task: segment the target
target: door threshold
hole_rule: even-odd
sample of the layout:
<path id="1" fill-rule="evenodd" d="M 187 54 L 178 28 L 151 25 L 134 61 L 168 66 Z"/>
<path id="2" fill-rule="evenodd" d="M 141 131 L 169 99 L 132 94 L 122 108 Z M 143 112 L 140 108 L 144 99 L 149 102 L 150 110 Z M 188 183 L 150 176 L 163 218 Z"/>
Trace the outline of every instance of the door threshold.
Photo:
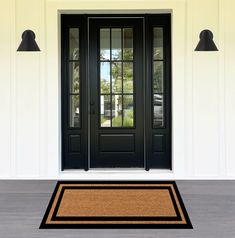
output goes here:
<path id="1" fill-rule="evenodd" d="M 105 180 L 109 181 L 120 180 L 159 180 L 174 179 L 175 176 L 173 171 L 172 170 L 162 169 L 152 169 L 148 171 L 147 171 L 143 169 L 128 169 L 124 170 L 118 169 L 92 169 L 87 171 L 81 170 L 69 170 L 61 171 L 59 174 L 59 179 L 64 180 Z"/>
<path id="2" fill-rule="evenodd" d="M 102 173 L 123 173 L 127 174 L 138 173 L 144 174 L 142 173 L 173 173 L 173 171 L 169 169 L 151 169 L 148 171 L 142 168 L 132 168 L 134 169 L 128 168 L 116 168 L 112 169 L 108 168 L 107 169 L 101 168 L 92 168 L 87 171 L 85 171 L 82 169 L 76 169 L 66 170 L 59 172 L 62 174 L 71 174 L 78 173 L 76 174 L 85 173 L 99 174 Z"/>

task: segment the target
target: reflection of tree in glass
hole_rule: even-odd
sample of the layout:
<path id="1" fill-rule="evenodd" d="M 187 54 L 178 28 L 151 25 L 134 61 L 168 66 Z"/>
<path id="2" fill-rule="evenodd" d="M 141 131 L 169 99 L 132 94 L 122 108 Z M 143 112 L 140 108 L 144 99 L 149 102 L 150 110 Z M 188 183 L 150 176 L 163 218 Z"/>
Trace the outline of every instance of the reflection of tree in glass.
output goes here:
<path id="1" fill-rule="evenodd" d="M 72 84 L 73 88 L 73 92 L 75 93 L 79 93 L 80 82 L 79 81 L 79 65 L 76 61 L 74 64 L 73 77 L 73 86 Z"/>
<path id="2" fill-rule="evenodd" d="M 123 65 L 123 83 L 124 87 L 123 89 L 124 93 L 133 93 L 133 63 L 131 62 L 125 62 Z"/>
<path id="3" fill-rule="evenodd" d="M 110 82 L 108 82 L 103 79 L 102 79 L 100 83 L 101 85 L 100 84 L 101 90 L 101 92 L 104 93 L 109 93 L 110 88 L 109 83 Z"/>
<path id="4" fill-rule="evenodd" d="M 113 62 L 112 65 L 112 82 L 113 92 L 116 93 L 121 93 L 122 91 L 122 67 L 121 62 Z"/>
<path id="5" fill-rule="evenodd" d="M 71 58 L 74 60 L 78 60 L 79 58 L 79 49 L 80 48 L 74 48 L 74 49 L 72 53 L 73 57 Z M 76 47 L 76 45 L 79 43 L 75 42 L 74 41 L 75 45 L 75 47 Z"/>
<path id="6" fill-rule="evenodd" d="M 133 110 L 128 110 L 125 114 L 123 123 L 125 127 L 133 127 Z"/>
<path id="7" fill-rule="evenodd" d="M 123 87 L 124 85 L 123 92 L 126 93 L 133 93 L 133 63 L 131 62 L 123 62 Z M 120 62 L 112 62 L 112 77 L 113 83 L 112 88 L 113 86 L 113 92 L 118 93 L 120 93 L 122 90 L 122 63 Z M 132 56 L 132 50 L 126 50 L 126 58 L 131 58 Z"/>
<path id="8" fill-rule="evenodd" d="M 106 93 L 104 94 L 110 93 L 110 63 L 108 62 L 100 62 L 100 85 L 101 93 Z"/>
<path id="9" fill-rule="evenodd" d="M 154 65 L 153 80 L 154 80 L 153 84 L 154 82 L 153 88 L 154 86 L 154 91 L 157 92 L 162 92 L 162 63 L 160 62 L 155 62 Z"/>
<path id="10" fill-rule="evenodd" d="M 80 88 L 80 84 L 79 75 L 80 74 L 79 69 L 79 64 L 80 63 L 77 62 L 73 63 L 73 71 L 72 80 L 73 78 L 72 85 L 72 92 L 75 93 L 79 93 Z M 79 96 L 75 96 L 75 95 L 71 97 L 73 97 L 72 104 L 73 112 L 74 122 L 74 126 L 79 126 L 79 117 L 78 119 L 79 113 Z"/>
<path id="11" fill-rule="evenodd" d="M 162 59 L 162 54 L 163 56 L 162 49 L 163 48 L 154 48 L 153 57 L 155 59 Z"/>
<path id="12" fill-rule="evenodd" d="M 124 60 L 133 60 L 133 49 L 131 48 L 124 48 L 123 57 Z"/>

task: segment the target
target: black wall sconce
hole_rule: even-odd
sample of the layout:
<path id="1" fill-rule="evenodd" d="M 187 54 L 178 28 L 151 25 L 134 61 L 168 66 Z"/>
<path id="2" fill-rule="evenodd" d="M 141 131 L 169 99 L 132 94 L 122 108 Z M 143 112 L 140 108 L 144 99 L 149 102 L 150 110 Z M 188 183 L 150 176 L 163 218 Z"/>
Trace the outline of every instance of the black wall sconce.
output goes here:
<path id="1" fill-rule="evenodd" d="M 25 30 L 22 35 L 22 40 L 17 50 L 18 51 L 40 51 L 40 50 L 35 40 L 35 33 L 31 30 Z"/>
<path id="2" fill-rule="evenodd" d="M 213 40 L 213 33 L 209 30 L 206 29 L 206 30 L 201 31 L 200 36 L 200 40 L 198 44 L 195 49 L 195 51 L 218 51 L 218 49 L 215 44 Z"/>

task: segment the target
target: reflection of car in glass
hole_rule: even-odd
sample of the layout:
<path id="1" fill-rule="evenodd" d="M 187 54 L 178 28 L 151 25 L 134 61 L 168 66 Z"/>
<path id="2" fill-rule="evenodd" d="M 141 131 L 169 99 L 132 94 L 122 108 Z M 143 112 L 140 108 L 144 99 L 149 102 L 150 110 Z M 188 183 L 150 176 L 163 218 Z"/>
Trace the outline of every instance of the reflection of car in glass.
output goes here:
<path id="1" fill-rule="evenodd" d="M 80 125 L 80 119 L 79 114 L 78 116 L 74 116 L 74 127 L 79 127 Z"/>
<path id="2" fill-rule="evenodd" d="M 163 124 L 163 95 L 155 94 L 154 95 L 154 109 L 153 114 L 154 126 L 162 126 Z"/>
<path id="3" fill-rule="evenodd" d="M 75 112 L 74 115 L 74 127 L 79 127 L 80 125 L 80 121 L 79 108 L 77 107 Z"/>

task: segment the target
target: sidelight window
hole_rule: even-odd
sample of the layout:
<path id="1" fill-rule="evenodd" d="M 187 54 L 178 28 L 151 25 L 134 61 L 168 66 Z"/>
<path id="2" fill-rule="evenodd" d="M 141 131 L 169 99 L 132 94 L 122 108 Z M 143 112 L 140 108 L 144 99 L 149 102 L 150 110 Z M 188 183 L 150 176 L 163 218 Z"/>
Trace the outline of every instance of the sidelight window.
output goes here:
<path id="1" fill-rule="evenodd" d="M 153 41 L 152 70 L 153 68 L 152 77 L 153 107 L 153 126 L 154 128 L 163 127 L 164 125 L 164 72 L 164 62 L 163 41 L 163 28 L 161 27 L 154 27 L 153 30 Z"/>
<path id="2" fill-rule="evenodd" d="M 68 72 L 69 82 L 69 90 L 68 94 L 69 98 L 69 127 L 80 127 L 80 67 L 79 46 L 79 29 L 77 28 L 70 28 L 69 31 L 69 53 L 68 62 L 69 68 L 68 66 L 69 74 Z"/>

